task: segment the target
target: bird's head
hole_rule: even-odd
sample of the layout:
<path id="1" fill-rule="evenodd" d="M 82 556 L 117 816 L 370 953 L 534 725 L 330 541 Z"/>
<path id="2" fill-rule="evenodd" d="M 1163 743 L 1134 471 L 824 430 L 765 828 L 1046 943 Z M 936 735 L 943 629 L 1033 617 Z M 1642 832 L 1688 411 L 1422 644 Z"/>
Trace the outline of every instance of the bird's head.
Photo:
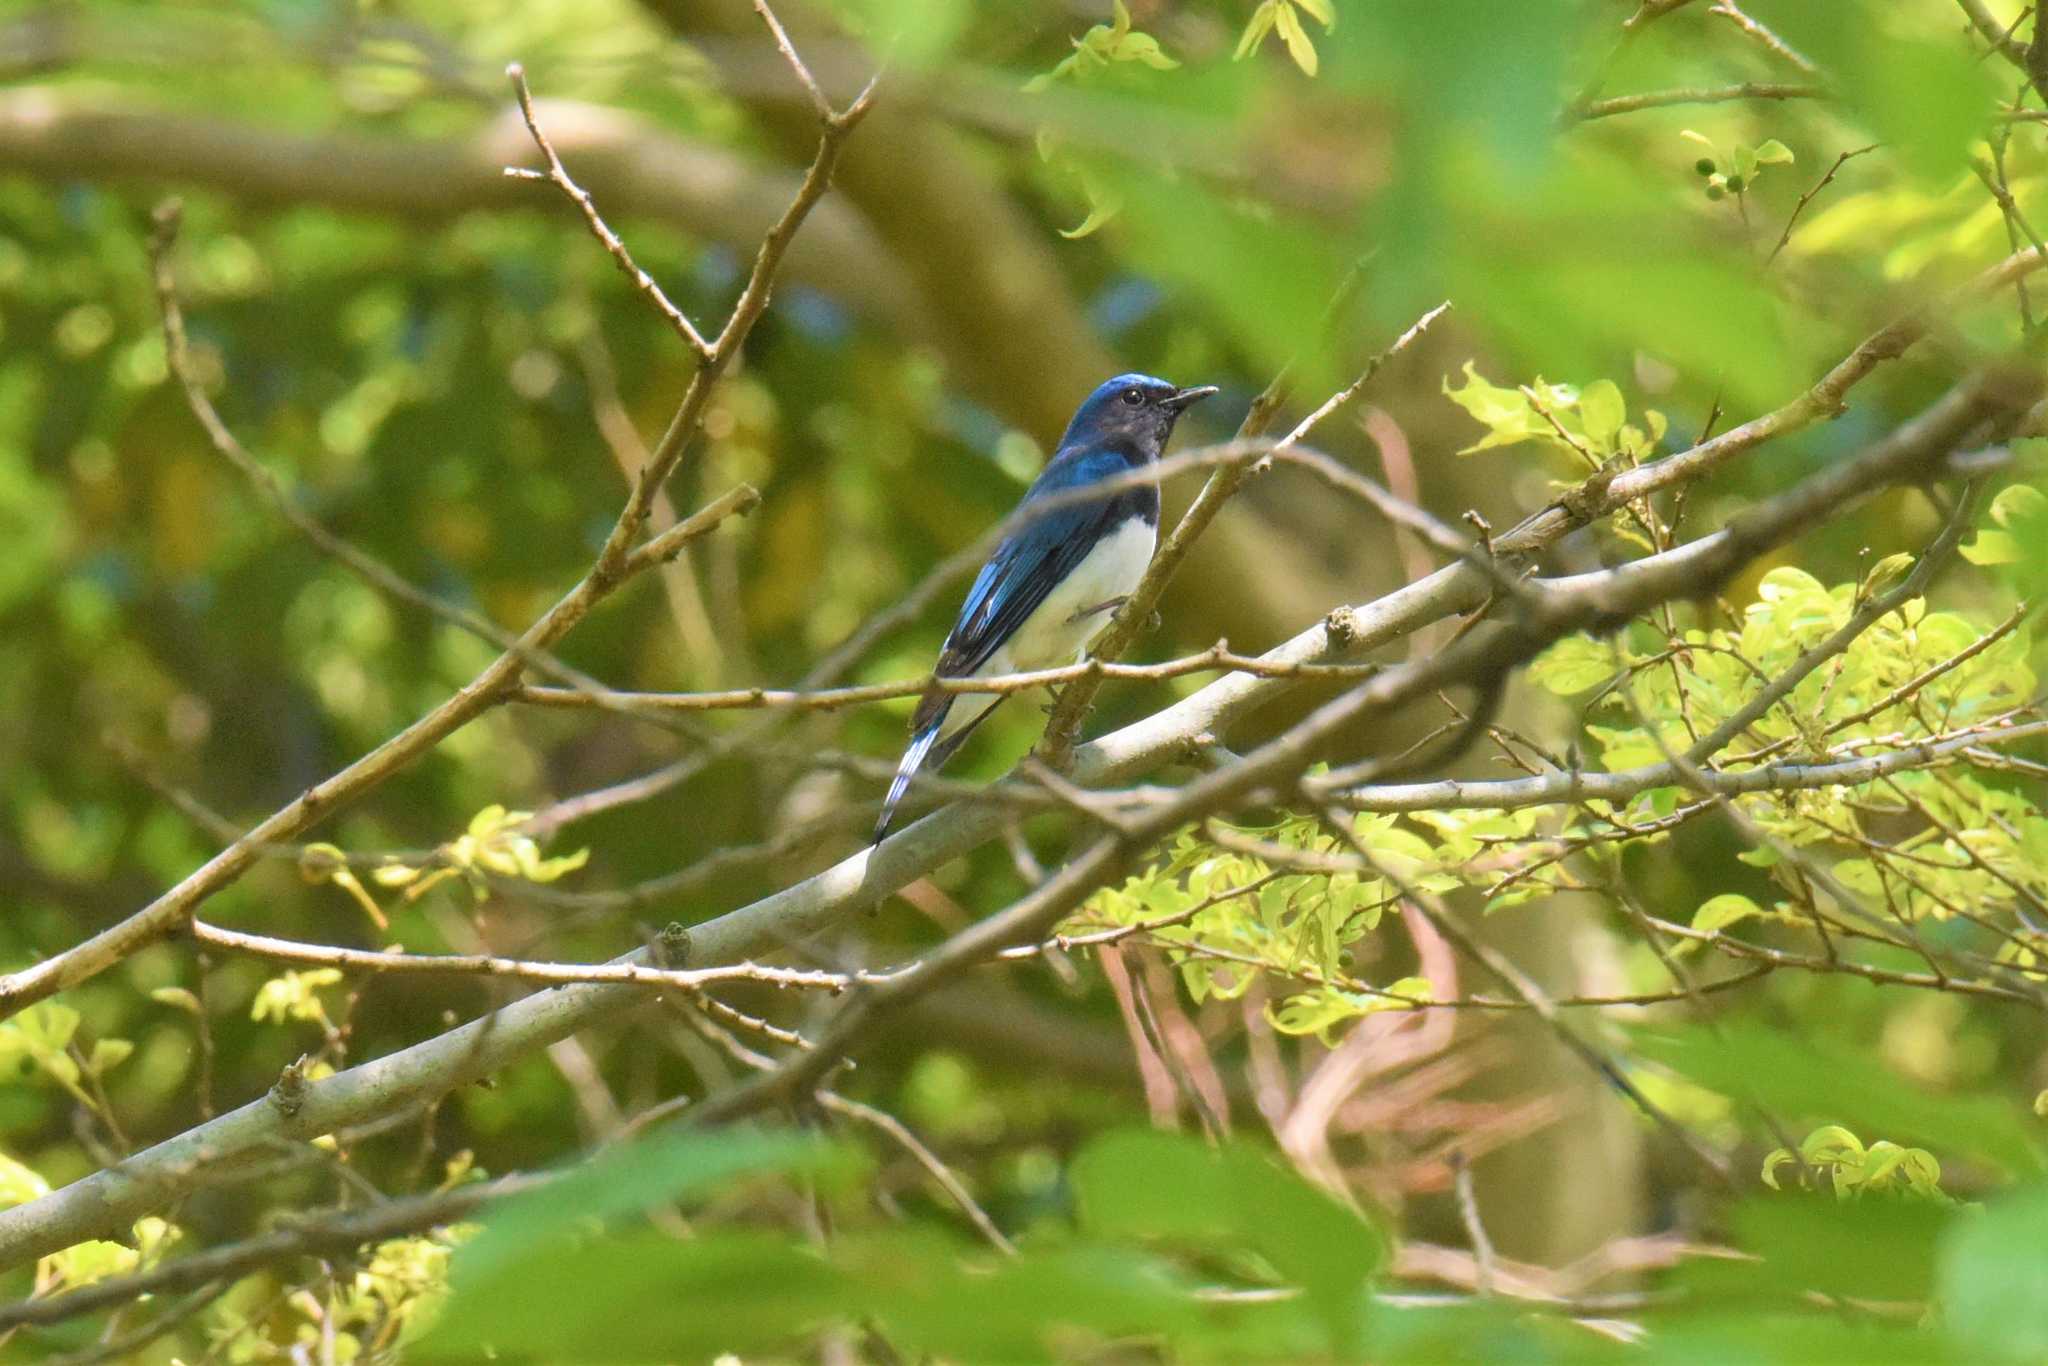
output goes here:
<path id="1" fill-rule="evenodd" d="M 1193 403 L 1219 392 L 1215 386 L 1178 387 L 1155 377 L 1133 373 L 1112 378 L 1096 388 L 1078 409 L 1061 442 L 1062 447 L 1080 443 L 1129 442 L 1147 456 L 1157 457 L 1182 412 Z"/>

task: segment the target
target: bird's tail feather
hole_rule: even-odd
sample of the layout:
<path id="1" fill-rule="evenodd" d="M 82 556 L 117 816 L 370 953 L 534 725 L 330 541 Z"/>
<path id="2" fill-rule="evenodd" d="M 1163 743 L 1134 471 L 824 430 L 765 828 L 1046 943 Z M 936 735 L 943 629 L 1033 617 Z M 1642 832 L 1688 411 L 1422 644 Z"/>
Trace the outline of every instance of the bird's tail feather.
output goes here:
<path id="1" fill-rule="evenodd" d="M 916 733 L 900 764 L 883 803 L 872 841 L 878 845 L 889 831 L 895 809 L 917 771 L 927 764 L 935 768 L 945 764 L 1003 699 L 1000 694 L 990 698 L 976 714 L 949 734 L 943 733 L 947 718 L 958 698 L 950 697 L 927 719 L 925 727 Z"/>
<path id="2" fill-rule="evenodd" d="M 981 705 L 981 710 L 951 733 L 940 739 L 926 757 L 925 762 L 936 769 L 947 763 L 972 735 L 981 722 L 1000 704 L 1003 698 L 997 694 Z"/>
<path id="3" fill-rule="evenodd" d="M 913 738 L 901 761 L 884 800 L 872 838 L 872 843 L 879 844 L 888 834 L 895 810 L 906 791 L 910 782 L 939 737 L 943 717 L 943 713 Z"/>

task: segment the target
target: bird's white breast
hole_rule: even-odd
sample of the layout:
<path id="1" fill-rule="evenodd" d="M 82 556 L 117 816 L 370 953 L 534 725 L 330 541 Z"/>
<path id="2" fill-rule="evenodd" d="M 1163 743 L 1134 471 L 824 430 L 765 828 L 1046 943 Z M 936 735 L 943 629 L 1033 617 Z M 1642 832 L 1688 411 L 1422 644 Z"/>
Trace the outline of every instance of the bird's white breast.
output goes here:
<path id="1" fill-rule="evenodd" d="M 1101 539 L 1025 621 L 997 655 L 1004 666 L 989 673 L 1051 668 L 1069 663 L 1108 625 L 1112 612 L 1096 611 L 1076 621 L 1076 615 L 1129 594 L 1140 580 L 1157 544 L 1155 527 L 1134 516 Z"/>

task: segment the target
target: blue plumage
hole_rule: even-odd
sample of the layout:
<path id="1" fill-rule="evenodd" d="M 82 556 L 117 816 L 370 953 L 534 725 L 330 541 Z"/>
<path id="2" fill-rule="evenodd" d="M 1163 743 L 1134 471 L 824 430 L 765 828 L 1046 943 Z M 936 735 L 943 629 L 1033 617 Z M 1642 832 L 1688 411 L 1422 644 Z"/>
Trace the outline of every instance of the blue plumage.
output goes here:
<path id="1" fill-rule="evenodd" d="M 973 581 L 934 672 L 946 678 L 986 677 L 1060 665 L 1078 658 L 1140 578 L 1154 547 L 1159 513 L 1158 486 L 1149 483 L 1105 493 L 1100 499 L 1072 498 L 1077 492 L 1155 462 L 1185 407 L 1217 391 L 1209 386 L 1182 389 L 1152 377 L 1128 373 L 1103 383 L 1081 404 L 1052 458 L 1025 494 L 1020 509 L 1061 497 L 1002 541 Z M 927 691 L 912 719 L 910 744 L 883 804 L 873 839 L 883 839 L 910 780 L 923 764 L 943 764 L 1002 698 L 995 695 L 956 694 Z"/>

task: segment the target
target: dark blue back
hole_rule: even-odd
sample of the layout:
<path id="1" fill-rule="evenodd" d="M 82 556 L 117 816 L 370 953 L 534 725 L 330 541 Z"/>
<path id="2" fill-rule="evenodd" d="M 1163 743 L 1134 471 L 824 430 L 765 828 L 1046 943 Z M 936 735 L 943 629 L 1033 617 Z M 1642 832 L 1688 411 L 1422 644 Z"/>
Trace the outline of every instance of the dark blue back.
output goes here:
<path id="1" fill-rule="evenodd" d="M 979 668 L 1083 558 L 1101 537 L 1134 516 L 1156 526 L 1159 515 L 1159 489 L 1151 484 L 1120 490 L 1101 499 L 1070 502 L 1030 521 L 1001 543 L 972 584 L 938 663 L 938 673 L 953 676 L 968 674 Z M 1068 493 L 1144 466 L 1145 456 L 1117 445 L 1082 445 L 1061 450 L 1033 482 L 1021 505 L 1027 512 L 1041 495 Z"/>

